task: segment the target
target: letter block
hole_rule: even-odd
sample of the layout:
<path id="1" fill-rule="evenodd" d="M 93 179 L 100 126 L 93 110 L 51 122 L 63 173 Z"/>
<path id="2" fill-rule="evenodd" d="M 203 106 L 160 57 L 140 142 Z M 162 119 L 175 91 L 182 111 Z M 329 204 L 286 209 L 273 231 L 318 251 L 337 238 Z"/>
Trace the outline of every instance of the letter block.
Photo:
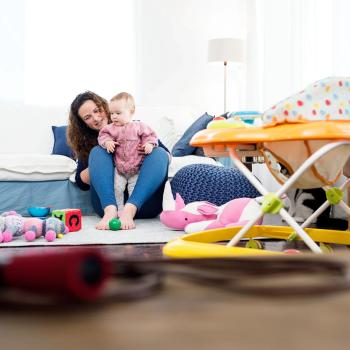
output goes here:
<path id="1" fill-rule="evenodd" d="M 69 232 L 73 232 L 78 231 L 82 228 L 82 217 L 81 210 L 79 209 L 61 209 L 59 210 L 53 210 L 52 212 L 52 216 L 57 218 L 60 220 L 65 223 L 69 230 Z"/>

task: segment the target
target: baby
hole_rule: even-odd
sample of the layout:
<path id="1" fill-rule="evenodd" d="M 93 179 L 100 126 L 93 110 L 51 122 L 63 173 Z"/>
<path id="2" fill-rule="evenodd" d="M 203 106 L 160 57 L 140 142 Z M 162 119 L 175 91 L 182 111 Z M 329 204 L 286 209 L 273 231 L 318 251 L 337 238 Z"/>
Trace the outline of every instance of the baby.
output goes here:
<path id="1" fill-rule="evenodd" d="M 154 147 L 158 146 L 158 139 L 155 133 L 149 126 L 142 122 L 132 120 L 135 112 L 135 105 L 134 98 L 129 93 L 123 92 L 115 96 L 110 101 L 109 106 L 112 123 L 106 126 L 101 129 L 98 138 L 98 143 L 110 153 L 114 152 L 114 160 L 116 168 L 114 186 L 119 216 L 124 206 L 124 192 L 127 185 L 129 198 L 134 188 L 137 180 L 139 170 L 143 159 L 143 155 L 140 151 L 140 146 L 146 155 L 151 153 Z M 135 227 L 133 222 L 122 223 L 122 229 L 132 228 Z"/>

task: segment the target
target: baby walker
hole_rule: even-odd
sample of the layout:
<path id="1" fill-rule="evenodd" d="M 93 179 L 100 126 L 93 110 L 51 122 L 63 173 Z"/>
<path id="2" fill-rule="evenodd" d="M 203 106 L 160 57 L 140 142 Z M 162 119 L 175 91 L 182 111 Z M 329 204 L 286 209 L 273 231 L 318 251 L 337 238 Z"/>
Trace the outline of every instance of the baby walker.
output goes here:
<path id="1" fill-rule="evenodd" d="M 191 140 L 191 145 L 203 148 L 207 156 L 230 155 L 235 165 L 263 196 L 263 200 L 257 213 L 247 224 L 241 227 L 231 227 L 199 232 L 187 235 L 166 244 L 162 251 L 166 256 L 182 258 L 195 257 L 226 257 L 234 255 L 269 254 L 283 254 L 280 252 L 234 247 L 243 238 L 267 237 L 286 240 L 292 237 L 303 241 L 315 253 L 323 253 L 318 243 L 325 244 L 333 243 L 337 244 L 350 245 L 350 233 L 346 231 L 329 230 L 309 228 L 306 227 L 331 204 L 338 204 L 350 217 L 350 207 L 342 200 L 344 191 L 349 185 L 350 179 L 339 187 L 332 187 L 342 174 L 342 169 L 350 154 L 350 78 L 336 78 L 332 77 L 316 82 L 300 92 L 282 101 L 265 112 L 262 116 L 262 125 L 258 127 L 242 126 L 213 128 L 200 131 Z M 306 189 L 323 187 L 326 192 L 327 201 L 301 225 L 287 212 L 281 199 L 291 187 Z M 270 193 L 255 177 L 242 162 L 241 157 L 246 156 L 263 156 L 271 173 L 282 186 L 276 193 Z M 266 213 L 280 215 L 289 226 L 253 226 Z M 229 241 L 226 245 L 214 244 L 221 241 Z"/>

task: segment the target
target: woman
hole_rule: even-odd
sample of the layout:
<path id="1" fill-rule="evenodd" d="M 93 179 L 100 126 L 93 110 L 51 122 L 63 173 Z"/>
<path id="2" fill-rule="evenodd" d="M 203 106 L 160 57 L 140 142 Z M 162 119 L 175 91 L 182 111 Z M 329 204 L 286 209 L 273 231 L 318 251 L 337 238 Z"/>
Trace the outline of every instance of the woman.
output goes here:
<path id="1" fill-rule="evenodd" d="M 67 136 L 68 141 L 78 159 L 78 164 L 76 176 L 76 183 L 83 190 L 91 189 L 92 204 L 97 214 L 103 218 L 95 227 L 102 230 L 109 229 L 109 221 L 118 216 L 118 211 L 114 191 L 114 167 L 112 155 L 98 145 L 97 138 L 100 129 L 111 122 L 107 101 L 93 92 L 87 91 L 77 96 L 73 101 L 70 109 Z M 162 211 L 162 200 L 164 185 L 167 179 L 169 159 L 169 152 L 163 144 L 159 141 L 159 147 L 155 148 L 150 154 L 145 157 L 140 169 L 139 177 L 133 192 L 127 200 L 123 211 L 119 214 L 122 229 L 135 229 L 134 218 L 150 218 L 155 217 Z"/>

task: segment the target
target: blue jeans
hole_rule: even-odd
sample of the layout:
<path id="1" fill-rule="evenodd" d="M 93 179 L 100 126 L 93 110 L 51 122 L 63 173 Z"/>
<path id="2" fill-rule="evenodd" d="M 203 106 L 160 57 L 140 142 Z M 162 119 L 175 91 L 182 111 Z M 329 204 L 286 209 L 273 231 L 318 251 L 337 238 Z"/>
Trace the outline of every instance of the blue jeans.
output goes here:
<path id="1" fill-rule="evenodd" d="M 140 169 L 139 176 L 135 188 L 127 202 L 134 204 L 137 208 L 136 218 L 150 218 L 158 216 L 162 210 L 162 203 L 164 186 L 167 179 L 169 159 L 168 153 L 162 147 L 155 147 L 151 153 L 145 157 Z M 89 168 L 91 191 L 91 198 L 93 207 L 96 213 L 102 217 L 104 213 L 103 209 L 109 205 L 116 205 L 114 189 L 114 173 L 115 169 L 112 155 L 100 146 L 95 146 L 91 151 L 89 157 Z"/>

